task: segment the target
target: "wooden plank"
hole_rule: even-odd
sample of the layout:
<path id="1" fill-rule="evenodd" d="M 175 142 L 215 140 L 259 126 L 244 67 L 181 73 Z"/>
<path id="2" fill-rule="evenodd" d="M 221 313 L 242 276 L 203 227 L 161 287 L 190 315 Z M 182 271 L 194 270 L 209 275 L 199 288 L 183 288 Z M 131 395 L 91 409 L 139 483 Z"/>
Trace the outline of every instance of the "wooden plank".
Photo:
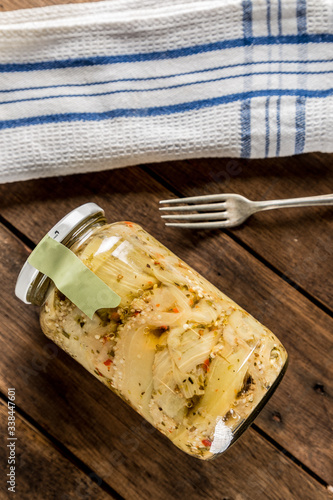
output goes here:
<path id="1" fill-rule="evenodd" d="M 33 428 L 16 412 L 15 425 L 16 429 L 15 452 L 15 470 L 15 493 L 8 491 L 7 476 L 10 472 L 8 464 L 9 452 L 7 444 L 11 442 L 6 439 L 8 435 L 7 426 L 8 408 L 0 399 L 0 426 L 2 438 L 2 445 L 0 449 L 0 460 L 3 476 L 0 496 L 4 499 L 17 495 L 22 500 L 28 500 L 40 498 L 44 500 L 59 499 L 73 500 L 93 498 L 100 500 L 112 499 L 113 497 L 99 488 L 93 481 L 66 458 L 41 434 Z"/>
<path id="2" fill-rule="evenodd" d="M 307 327 L 314 327 L 312 333 L 318 344 L 318 353 L 315 344 L 308 332 L 298 345 L 298 350 L 294 347 L 292 339 L 288 339 L 285 333 L 285 340 L 275 327 L 275 331 L 287 346 L 292 355 L 293 370 L 291 379 L 286 379 L 284 384 L 272 400 L 276 402 L 274 407 L 268 406 L 257 422 L 271 435 L 286 447 L 294 452 L 301 443 L 298 456 L 306 462 L 311 468 L 314 463 L 313 469 L 320 473 L 324 470 L 322 477 L 331 478 L 331 471 L 327 465 L 331 444 L 329 432 L 322 434 L 322 429 L 330 431 L 329 411 L 331 388 L 328 382 L 332 379 L 328 355 L 323 357 L 323 353 L 328 354 L 331 346 L 327 333 L 331 327 L 331 323 L 327 323 L 326 318 L 320 312 L 318 323 L 310 315 L 317 315 L 318 311 L 307 301 L 299 298 L 297 294 L 291 293 L 288 286 L 284 285 L 271 273 L 267 272 L 263 266 L 254 264 L 254 260 L 243 252 L 227 238 L 218 238 L 216 244 L 209 244 L 206 248 L 204 238 L 188 236 L 187 245 L 198 246 L 201 258 L 197 258 L 195 251 L 188 247 L 184 249 L 183 234 L 179 237 L 167 232 L 166 236 L 170 238 L 172 248 L 180 254 L 185 250 L 183 257 L 193 265 L 197 262 L 197 268 L 207 272 L 206 276 L 212 276 L 212 282 L 224 284 L 224 280 L 231 291 L 227 292 L 246 307 L 248 302 L 252 308 L 251 312 L 255 313 L 255 308 L 264 317 L 260 318 L 271 327 L 265 319 L 267 316 L 273 325 L 277 325 L 279 330 L 283 330 L 289 322 L 289 328 L 295 330 L 295 337 L 303 333 L 302 328 Z M 193 461 L 189 459 L 188 467 L 178 468 L 184 464 L 183 453 L 180 459 L 175 459 L 176 467 L 172 468 L 178 473 L 173 490 L 165 482 L 169 480 L 170 468 L 166 470 L 166 461 L 172 464 L 175 456 L 174 449 L 169 443 L 165 443 L 162 437 L 154 434 L 151 438 L 147 451 L 160 452 L 160 448 L 169 447 L 171 451 L 158 459 L 158 472 L 152 475 L 149 467 L 142 468 L 140 463 L 131 463 L 130 474 L 126 477 L 129 481 L 124 488 L 125 498 L 144 498 L 152 495 L 156 486 L 156 480 L 162 482 L 162 489 L 157 492 L 156 498 L 170 498 L 171 494 L 175 498 L 191 493 L 195 497 L 204 494 L 209 498 L 219 498 L 229 496 L 236 498 L 272 498 L 276 499 L 283 498 L 326 498 L 326 492 L 316 483 L 294 465 L 283 457 L 283 461 L 281 463 L 281 454 L 273 449 L 273 455 L 270 445 L 253 433 L 249 431 L 241 442 L 232 449 L 226 457 L 214 463 L 218 464 L 223 459 L 225 466 L 223 470 L 228 479 L 221 486 L 220 477 L 221 473 L 218 466 L 210 468 L 212 464 L 203 464 L 202 468 L 192 466 Z M 40 0 L 15 0 L 11 1 L 3 0 L 0 9 L 9 9 L 44 5 L 48 3 L 68 3 L 67 0 L 60 0 L 55 2 Z M 319 286 L 321 280 L 312 280 L 308 275 L 308 279 L 300 283 L 304 288 L 308 288 L 318 299 L 324 301 L 320 291 L 326 297 L 331 297 L 331 291 Z M 81 184 L 81 194 L 76 189 L 76 200 L 81 198 L 86 201 L 85 196 L 96 195 L 96 199 L 104 201 L 108 196 L 104 185 L 104 191 L 100 197 L 98 184 L 94 183 L 96 188 L 84 190 Z M 139 211 L 131 206 L 131 214 L 137 214 L 138 220 L 142 221 L 152 207 L 146 203 L 144 191 L 140 197 L 138 192 L 137 201 L 141 203 Z M 24 212 L 24 203 L 19 207 L 19 211 L 23 208 L 23 213 L 21 231 L 25 231 L 27 227 L 33 228 L 35 221 L 37 231 L 45 233 L 45 226 L 37 221 L 35 216 L 30 222 Z M 128 440 L 132 439 L 132 448 L 136 449 L 140 445 L 134 444 L 137 438 L 138 428 L 137 426 L 129 437 L 125 434 L 125 439 L 120 439 L 119 452 L 123 453 L 128 447 Z M 124 205 L 122 201 L 122 195 L 118 193 L 117 201 L 111 203 L 107 202 L 108 210 L 119 214 L 124 213 Z M 59 358 L 63 357 L 59 367 L 55 372 L 51 371 L 54 376 L 53 380 L 59 383 L 58 376 L 62 380 L 63 368 L 68 366 L 68 359 L 61 353 Z M 72 204 L 72 200 L 62 200 L 63 194 L 58 194 L 61 204 L 57 204 L 55 198 L 53 203 L 54 215 L 57 221 L 57 209 L 70 205 L 70 209 L 78 203 Z M 143 489 L 143 497 L 133 484 L 133 478 L 143 471 L 144 476 L 148 481 L 148 487 L 141 481 L 140 485 Z M 34 354 L 41 355 L 42 362 L 46 359 L 48 363 L 58 362 L 58 358 L 54 361 L 48 357 L 48 350 L 43 350 L 43 345 L 35 345 Z M 218 245 L 225 245 L 224 253 L 219 262 L 209 265 L 209 256 L 217 252 Z M 278 320 L 279 310 L 285 310 L 289 300 L 291 300 L 291 314 L 279 324 Z M 29 391 L 26 399 L 30 410 L 34 411 L 36 416 L 36 411 L 32 402 L 37 392 L 36 386 Z M 78 455 L 88 455 L 81 450 L 82 442 L 75 437 L 70 436 L 72 449 L 79 450 Z M 234 252 L 234 258 L 223 268 L 224 276 L 217 277 L 224 257 L 229 258 L 229 251 Z M 319 428 L 318 433 L 321 437 L 321 441 L 317 442 L 311 426 L 313 420 L 317 422 L 320 414 Z M 58 431 L 50 413 L 45 418 L 43 412 L 43 426 L 51 425 L 53 430 Z M 56 402 L 62 409 L 64 404 L 63 390 L 58 386 Z M 162 235 L 163 229 L 154 216 L 154 221 L 151 225 L 155 235 L 158 231 Z M 266 282 L 257 291 L 258 278 L 255 272 L 259 269 Z M 31 357 L 26 365 L 21 365 L 36 371 L 36 358 Z M 326 247 L 327 240 L 320 240 L 320 245 L 316 244 L 317 253 L 331 247 Z M 115 462 L 116 468 L 123 463 L 123 458 L 119 459 L 113 453 L 110 460 Z M 283 264 L 288 264 L 288 259 L 279 263 L 278 258 L 277 263 L 271 262 L 288 276 L 287 272 L 283 271 Z M 246 284 L 251 297 L 246 296 L 246 290 L 235 290 L 234 286 L 242 286 Z M 219 185 L 224 172 L 220 175 L 221 169 L 219 165 L 215 180 Z M 22 328 L 25 323 L 20 320 L 12 329 L 16 334 L 18 328 Z M 261 455 L 259 461 L 257 457 L 253 458 L 253 451 L 256 447 L 260 449 Z M 40 198 L 35 206 L 31 205 L 35 210 L 38 205 L 44 212 L 45 205 Z M 199 161 L 202 170 L 207 169 L 211 163 L 206 161 Z M 8 206 L 4 215 L 14 214 L 13 223 L 19 225 L 15 219 L 15 209 L 13 213 Z M 298 321 L 302 311 L 310 316 L 306 321 Z M 260 253 L 255 246 L 256 241 L 256 230 L 254 230 L 254 240 L 247 243 Z M 97 458 L 105 467 L 105 455 L 98 453 Z M 132 419 L 127 415 L 132 411 L 125 407 L 124 413 L 119 416 L 125 415 L 132 424 Z M 201 486 L 202 476 L 213 490 Z M 31 333 L 38 328 L 35 322 L 32 327 L 24 328 Z M 301 263 L 309 275 L 307 267 L 311 258 Z M 191 176 L 196 165 L 196 161 L 190 163 L 190 172 Z M 90 421 L 88 406 L 84 406 L 86 419 Z M 91 421 L 104 425 L 103 419 L 92 418 Z M 103 442 L 107 434 L 98 435 L 99 442 Z M 288 391 L 282 396 L 281 390 L 285 388 L 288 380 Z M 307 371 L 307 378 L 302 380 L 302 369 Z M 4 326 L 11 325 L 12 320 L 7 317 Z M 78 377 L 76 381 L 80 386 L 84 377 L 82 372 L 82 378 Z M 108 185 L 109 178 L 98 177 L 99 182 L 105 180 Z M 244 274 L 247 264 L 251 270 L 248 275 Z M 19 358 L 24 360 L 24 350 L 21 349 Z M 82 404 L 82 399 L 78 397 L 77 402 L 79 409 Z M 65 191 L 69 197 L 69 186 L 66 182 Z M 177 177 L 179 174 L 179 164 L 175 164 Z M 274 481 L 271 480 L 272 469 L 278 478 L 274 477 Z M 72 403 L 70 408 L 75 414 L 76 407 Z M 309 414 L 306 413 L 308 404 L 312 404 Z M 275 257 L 274 244 L 269 246 Z M 248 482 L 238 479 L 243 474 Z M 89 432 L 89 426 L 83 427 L 85 433 Z M 304 413 L 305 417 L 303 421 L 297 422 Z M 80 423 L 80 416 L 76 415 L 78 426 Z M 302 272 L 299 268 L 297 275 L 302 277 Z M 296 415 L 294 419 L 290 418 L 292 411 Z M 31 312 L 29 312 L 28 319 L 31 325 Z M 123 476 L 116 474 L 116 478 L 121 480 Z M 75 389 L 75 384 L 71 384 L 69 389 Z M 238 259 L 245 259 L 241 266 Z M 329 265 L 330 252 L 326 256 Z M 73 370 L 81 369 L 73 364 Z M 131 201 L 131 196 L 126 196 L 125 199 Z M 143 435 L 147 438 L 148 434 L 143 430 Z M 62 413 L 57 415 L 61 422 Z M 93 177 L 86 176 L 89 182 Z M 269 189 L 275 188 L 273 182 Z M 66 436 L 71 427 L 68 425 Z M 51 212 L 45 212 L 52 218 Z M 124 459 L 127 466 L 127 454 Z M 155 465 L 155 461 L 151 461 L 150 465 Z M 326 421 L 323 417 L 323 413 L 327 416 Z M 115 432 L 115 439 L 120 436 Z M 304 245 L 295 246 L 302 249 Z M 124 405 L 117 400 L 116 404 Z M 287 400 L 286 408 L 282 407 Z M 93 449 L 95 444 L 90 440 Z M 297 399 L 301 399 L 297 407 Z M 281 407 L 287 412 L 282 413 Z M 90 464 L 91 458 L 89 454 L 88 459 Z M 149 190 L 149 195 L 152 199 L 152 194 Z M 267 224 L 269 230 L 272 224 Z M 284 294 L 283 300 L 279 294 Z M 83 394 L 89 395 L 83 389 Z M 37 369 L 37 376 L 41 375 Z M 118 201 L 121 202 L 118 210 Z M 236 298 L 237 293 L 241 300 Z M 290 377 L 290 368 L 287 376 Z M 251 281 L 250 287 L 247 280 Z M 99 408 L 99 413 L 104 408 Z M 127 180 L 125 175 L 123 182 Z M 53 399 L 47 401 L 53 403 Z M 123 424 L 123 420 L 117 421 Z M 23 200 L 19 199 L 20 205 Z M 110 181 L 108 188 L 112 185 Z M 25 348 L 32 346 L 28 344 Z M 297 431 L 301 432 L 299 437 Z M 158 441 L 157 446 L 154 439 Z M 294 248 L 291 253 L 294 255 Z M 188 178 L 184 178 L 187 183 Z M 290 346 L 286 344 L 290 341 Z M 298 387 L 298 392 L 294 391 Z M 108 397 L 112 397 L 108 392 Z M 311 434 L 310 440 L 307 438 Z M 121 429 L 118 425 L 117 430 Z M 227 291 L 226 287 L 222 288 Z M 89 402 L 93 403 L 89 398 Z"/>
<path id="3" fill-rule="evenodd" d="M 87 201 L 95 201 L 105 208 L 109 221 L 125 219 L 139 222 L 170 248 L 274 331 L 287 347 L 291 361 L 285 381 L 257 421 L 258 425 L 300 460 L 328 482 L 332 481 L 333 473 L 330 457 L 333 447 L 330 431 L 329 410 L 332 404 L 332 368 L 331 364 L 332 342 L 330 335 L 332 328 L 332 320 L 296 291 L 246 252 L 226 235 L 222 233 L 185 233 L 164 228 L 157 211 L 157 200 L 169 197 L 170 193 L 138 168 L 131 168 L 125 170 L 26 182 L 12 185 L 9 190 L 2 189 L 3 214 L 16 226 L 36 243 L 52 225 L 69 210 Z M 276 414 L 281 415 L 281 420 L 277 423 Z"/>
<path id="4" fill-rule="evenodd" d="M 313 154 L 286 158 L 259 160 L 225 159 L 195 160 L 148 166 L 151 170 L 184 196 L 193 196 L 225 192 L 237 193 L 254 200 L 264 200 L 308 196 L 333 193 L 333 155 Z M 281 272 L 332 310 L 333 304 L 333 207 L 308 207 L 267 211 L 253 216 L 241 226 L 230 230 L 236 236 L 274 266 Z"/>
<path id="5" fill-rule="evenodd" d="M 204 194 L 229 191 L 239 193 L 251 198 L 260 200 L 265 199 L 326 194 L 333 191 L 333 182 L 332 155 L 309 154 L 287 158 L 279 158 L 259 160 L 225 159 L 195 160 L 158 165 L 150 167 L 184 195 Z M 332 209 L 323 207 L 266 212 L 255 216 L 240 228 L 233 229 L 233 233 L 284 274 L 328 307 L 333 308 L 333 280 L 332 251 L 333 246 Z M 0 9 L 7 10 L 65 3 L 69 0 L 1 0 Z M 74 0 L 78 3 L 86 0 Z"/>
<path id="6" fill-rule="evenodd" d="M 28 253 L 24 245 L 9 232 L 0 226 L 0 267 L 4 290 L 1 295 L 0 328 L 2 343 L 2 377 L 0 383 L 0 391 L 5 392 L 8 386 L 16 388 L 16 395 L 22 409 L 75 454 L 104 480 L 128 500 L 156 499 L 163 500 L 187 498 L 200 499 L 247 499 L 254 498 L 266 500 L 304 499 L 319 500 L 327 498 L 327 490 L 254 431 L 250 429 L 224 457 L 207 463 L 191 458 L 175 448 L 168 440 L 149 426 L 130 408 L 103 385 L 99 383 L 71 358 L 59 350 L 40 333 L 37 311 L 13 298 L 13 287 L 15 278 L 24 259 Z"/>

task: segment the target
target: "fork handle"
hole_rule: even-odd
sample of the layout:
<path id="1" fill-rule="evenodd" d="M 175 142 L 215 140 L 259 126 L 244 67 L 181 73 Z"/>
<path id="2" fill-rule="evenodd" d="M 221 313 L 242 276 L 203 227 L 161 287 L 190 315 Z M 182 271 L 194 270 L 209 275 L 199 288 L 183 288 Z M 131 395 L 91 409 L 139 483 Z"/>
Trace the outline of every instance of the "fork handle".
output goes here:
<path id="1" fill-rule="evenodd" d="M 324 195 L 289 199 L 273 200 L 253 202 L 253 207 L 255 212 L 280 208 L 295 207 L 313 206 L 320 205 L 333 205 L 333 194 Z"/>

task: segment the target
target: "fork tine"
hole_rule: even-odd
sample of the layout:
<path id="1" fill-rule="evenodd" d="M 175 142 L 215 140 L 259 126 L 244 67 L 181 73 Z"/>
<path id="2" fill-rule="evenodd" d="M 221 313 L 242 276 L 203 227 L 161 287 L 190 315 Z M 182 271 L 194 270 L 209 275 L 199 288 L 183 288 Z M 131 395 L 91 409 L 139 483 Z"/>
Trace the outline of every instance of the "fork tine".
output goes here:
<path id="1" fill-rule="evenodd" d="M 227 217 L 227 212 L 215 212 L 213 213 L 192 214 L 178 215 L 162 215 L 161 218 L 166 219 L 176 219 L 180 220 L 199 221 L 217 220 L 226 219 Z"/>
<path id="2" fill-rule="evenodd" d="M 208 204 L 190 205 L 180 206 L 164 207 L 160 207 L 159 210 L 162 211 L 190 211 L 195 210 L 199 211 L 216 210 L 221 210 L 225 209 L 225 202 L 222 203 Z M 179 199 L 178 202 L 180 201 Z"/>
<path id="3" fill-rule="evenodd" d="M 231 226 L 230 221 L 226 220 L 224 221 L 213 222 L 191 223 L 166 223 L 165 226 L 174 227 L 186 228 L 195 229 L 213 229 L 230 227 Z"/>
<path id="4" fill-rule="evenodd" d="M 216 194 L 214 195 L 205 195 L 192 197 L 163 200 L 159 201 L 160 204 L 164 204 L 168 203 L 170 204 L 183 203 L 194 203 L 204 201 L 208 202 L 219 201 L 223 201 L 227 198 L 225 194 Z"/>

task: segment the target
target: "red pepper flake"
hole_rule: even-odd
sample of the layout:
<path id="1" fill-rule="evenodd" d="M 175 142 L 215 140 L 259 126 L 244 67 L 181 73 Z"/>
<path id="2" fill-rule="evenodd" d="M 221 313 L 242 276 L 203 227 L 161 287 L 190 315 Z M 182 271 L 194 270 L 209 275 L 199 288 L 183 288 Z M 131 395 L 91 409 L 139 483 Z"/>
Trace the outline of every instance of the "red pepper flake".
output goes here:
<path id="1" fill-rule="evenodd" d="M 209 372 L 209 368 L 210 362 L 209 358 L 205 360 L 203 364 L 204 366 L 204 370 L 207 372 Z"/>
<path id="2" fill-rule="evenodd" d="M 102 339 L 103 341 L 103 345 L 108 341 L 108 337 L 106 336 L 105 335 Z"/>
<path id="3" fill-rule="evenodd" d="M 164 325 L 163 325 L 159 328 L 163 331 L 167 331 L 169 328 L 168 326 Z"/>
<path id="4" fill-rule="evenodd" d="M 111 359 L 107 359 L 103 364 L 108 367 L 112 364 L 112 360 Z"/>
<path id="5" fill-rule="evenodd" d="M 189 305 L 192 306 L 194 304 L 193 299 L 190 299 L 189 301 Z"/>
<path id="6" fill-rule="evenodd" d="M 175 313 L 179 313 L 179 309 L 175 307 L 171 310 Z"/>
<path id="7" fill-rule="evenodd" d="M 95 367 L 95 371 L 99 376 L 103 376 L 103 374 L 96 368 Z"/>
<path id="8" fill-rule="evenodd" d="M 202 443 L 205 447 L 210 448 L 210 447 L 212 443 L 209 439 L 204 439 L 203 438 Z"/>
<path id="9" fill-rule="evenodd" d="M 120 320 L 120 315 L 116 312 L 112 312 L 111 315 L 111 319 L 117 322 L 118 321 Z"/>
<path id="10" fill-rule="evenodd" d="M 124 221 L 125 224 L 129 227 L 133 227 L 133 223 L 132 223 L 128 221 Z"/>
<path id="11" fill-rule="evenodd" d="M 156 304 L 156 307 L 160 307 L 160 304 Z"/>
<path id="12" fill-rule="evenodd" d="M 154 261 L 155 266 L 156 265 L 160 265 L 160 262 L 158 261 Z"/>

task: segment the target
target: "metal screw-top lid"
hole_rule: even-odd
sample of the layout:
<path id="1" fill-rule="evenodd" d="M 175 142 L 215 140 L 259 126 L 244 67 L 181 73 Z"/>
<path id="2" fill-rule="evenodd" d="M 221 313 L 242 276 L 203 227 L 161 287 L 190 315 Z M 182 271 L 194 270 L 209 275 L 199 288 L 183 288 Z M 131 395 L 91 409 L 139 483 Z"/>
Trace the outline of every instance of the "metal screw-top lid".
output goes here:
<path id="1" fill-rule="evenodd" d="M 60 220 L 48 233 L 51 238 L 61 243 L 65 243 L 69 236 L 73 234 L 85 221 L 93 216 L 104 215 L 103 209 L 94 203 L 86 203 L 73 210 Z M 29 291 L 40 273 L 37 269 L 32 266 L 27 260 L 22 268 L 17 280 L 15 289 L 15 293 L 17 297 L 27 304 L 32 303 L 28 298 Z"/>

